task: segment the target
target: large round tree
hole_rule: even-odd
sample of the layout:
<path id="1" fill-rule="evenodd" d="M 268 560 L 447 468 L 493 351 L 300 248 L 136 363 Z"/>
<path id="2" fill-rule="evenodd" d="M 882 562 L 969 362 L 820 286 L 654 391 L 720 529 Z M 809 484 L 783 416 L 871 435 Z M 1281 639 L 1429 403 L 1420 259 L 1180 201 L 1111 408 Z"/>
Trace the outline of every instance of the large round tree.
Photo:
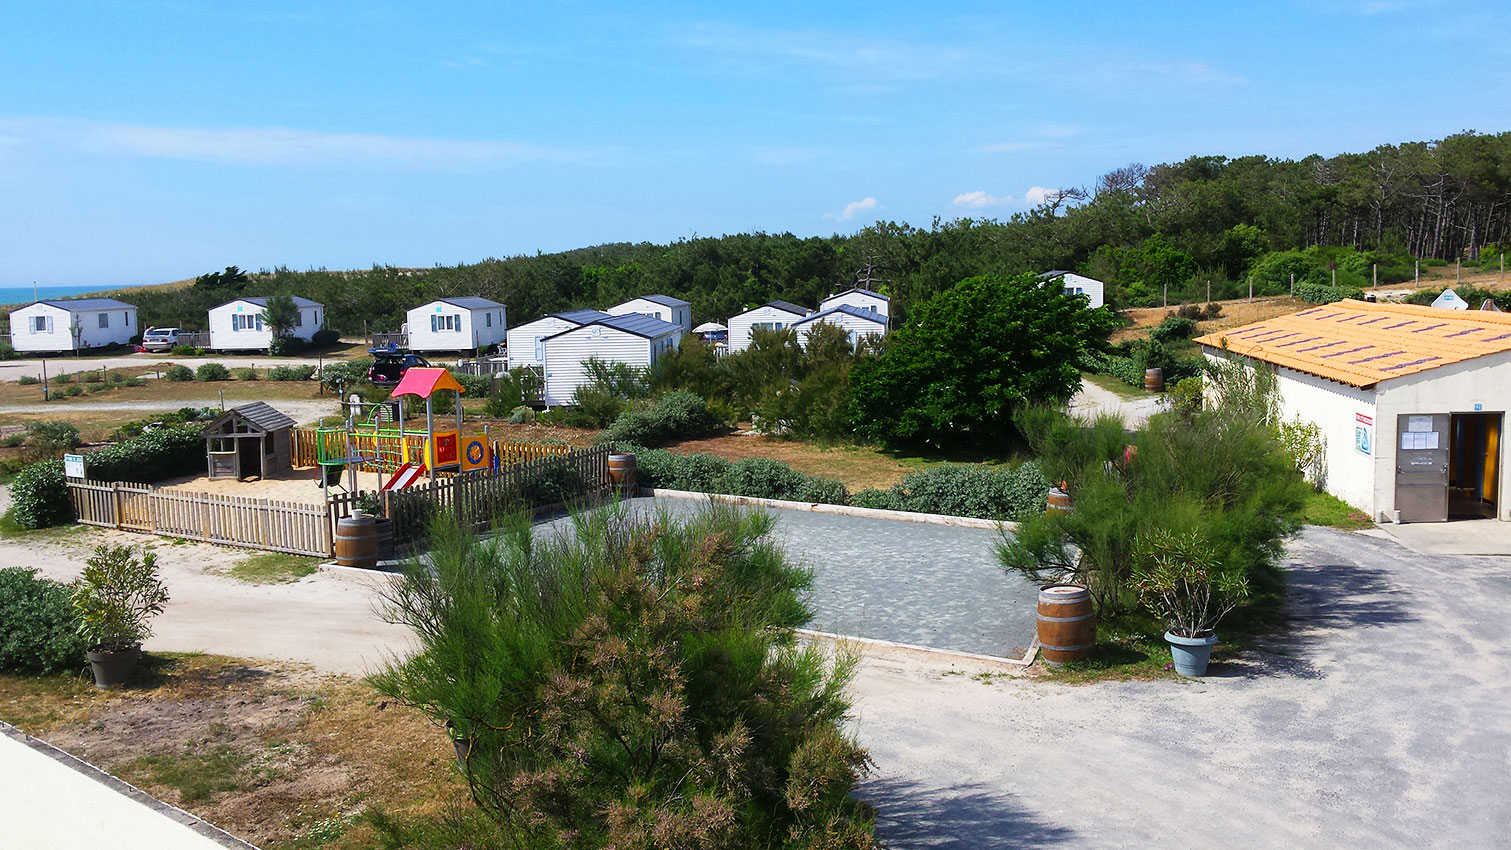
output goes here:
<path id="1" fill-rule="evenodd" d="M 859 430 L 866 436 L 887 442 L 923 444 L 942 449 L 995 443 L 1011 434 L 1013 410 L 1027 402 L 1068 399 L 1079 387 L 1078 361 L 1082 352 L 1102 345 L 1117 321 L 1105 309 L 1088 309 L 1085 296 L 1065 294 L 1058 279 L 1042 280 L 1031 274 L 1014 277 L 987 275 L 967 279 L 912 308 L 907 323 L 893 333 L 880 356 L 857 363 L 852 373 L 852 391 Z"/>

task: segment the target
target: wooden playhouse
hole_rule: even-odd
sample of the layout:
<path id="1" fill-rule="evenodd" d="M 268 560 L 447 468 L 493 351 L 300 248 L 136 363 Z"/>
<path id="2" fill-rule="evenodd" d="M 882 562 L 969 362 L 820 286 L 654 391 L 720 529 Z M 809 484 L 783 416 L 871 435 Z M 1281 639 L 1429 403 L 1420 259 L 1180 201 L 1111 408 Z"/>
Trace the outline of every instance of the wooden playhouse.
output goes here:
<path id="1" fill-rule="evenodd" d="M 205 426 L 202 432 L 207 442 L 207 474 L 210 479 L 246 479 L 254 476 L 265 479 L 291 468 L 291 430 L 295 423 L 294 419 L 263 402 L 253 402 L 232 408 Z"/>

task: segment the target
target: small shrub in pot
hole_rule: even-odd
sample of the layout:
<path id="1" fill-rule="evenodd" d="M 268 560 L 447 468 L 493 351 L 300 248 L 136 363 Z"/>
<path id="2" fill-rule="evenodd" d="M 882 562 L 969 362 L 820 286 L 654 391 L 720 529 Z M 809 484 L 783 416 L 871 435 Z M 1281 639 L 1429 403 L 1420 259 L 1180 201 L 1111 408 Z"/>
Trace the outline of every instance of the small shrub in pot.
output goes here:
<path id="1" fill-rule="evenodd" d="M 72 603 L 79 616 L 79 632 L 87 646 L 98 687 L 111 687 L 128 681 L 139 656 L 141 644 L 151 635 L 150 620 L 162 611 L 169 596 L 159 577 L 154 553 L 148 552 L 139 555 L 132 547 L 100 545 L 73 586 Z"/>

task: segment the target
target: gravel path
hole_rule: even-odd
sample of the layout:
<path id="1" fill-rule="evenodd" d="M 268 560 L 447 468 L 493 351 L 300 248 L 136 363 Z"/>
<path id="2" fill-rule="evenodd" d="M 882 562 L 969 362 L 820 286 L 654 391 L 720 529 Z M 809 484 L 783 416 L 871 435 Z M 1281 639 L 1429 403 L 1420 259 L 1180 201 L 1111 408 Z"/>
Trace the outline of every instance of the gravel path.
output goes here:
<path id="1" fill-rule="evenodd" d="M 1128 428 L 1137 429 L 1147 422 L 1148 418 L 1162 409 L 1163 395 L 1152 395 L 1129 399 L 1083 379 L 1080 391 L 1070 400 L 1069 410 L 1072 415 L 1089 420 L 1103 413 L 1115 413 L 1122 416 Z"/>
<path id="2" fill-rule="evenodd" d="M 195 358 L 176 358 L 170 355 L 131 354 L 101 357 L 71 355 L 46 358 L 46 368 L 49 375 L 55 375 L 61 372 L 74 372 L 147 366 L 163 366 L 179 362 L 190 365 L 207 362 L 218 362 L 232 369 L 248 367 L 267 368 L 282 365 L 317 365 L 322 361 L 311 357 L 273 357 L 268 355 L 234 356 L 211 356 Z M 43 361 L 39 359 L 0 361 L 0 380 L 13 381 L 23 376 L 42 377 Z M 325 358 L 325 362 L 335 362 L 338 358 Z"/>
<path id="3" fill-rule="evenodd" d="M 0 405 L 0 414 L 55 412 L 65 414 L 69 412 L 81 413 L 115 411 L 175 411 L 185 407 L 219 407 L 221 402 L 218 398 L 162 401 L 111 402 L 81 401 L 59 401 L 29 405 Z M 332 398 L 326 401 L 275 400 L 268 403 L 275 408 L 291 416 L 301 423 L 315 422 L 322 417 L 333 420 L 337 418 L 337 400 Z M 241 400 L 226 402 L 227 408 L 248 402 Z"/>

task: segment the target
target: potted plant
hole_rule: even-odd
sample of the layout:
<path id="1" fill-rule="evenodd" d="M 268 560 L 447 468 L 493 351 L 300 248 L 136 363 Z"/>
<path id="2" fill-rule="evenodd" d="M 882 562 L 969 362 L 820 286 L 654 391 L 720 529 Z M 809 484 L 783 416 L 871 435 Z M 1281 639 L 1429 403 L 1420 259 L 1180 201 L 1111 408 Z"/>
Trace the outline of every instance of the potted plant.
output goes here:
<path id="1" fill-rule="evenodd" d="M 1241 566 L 1225 563 L 1216 556 L 1200 532 L 1172 533 L 1161 528 L 1140 537 L 1135 544 L 1133 570 L 1134 585 L 1143 604 L 1169 623 L 1164 638 L 1170 644 L 1174 669 L 1184 676 L 1202 676 L 1206 672 L 1212 647 L 1217 643 L 1216 627 L 1219 621 L 1247 596 L 1249 591 L 1247 578 Z"/>
<path id="2" fill-rule="evenodd" d="M 98 688 L 116 687 L 129 680 L 138 662 L 141 645 L 151 634 L 149 619 L 163 610 L 168 594 L 158 575 L 155 554 L 148 552 L 139 557 L 130 546 L 98 546 L 73 587 L 72 602 L 80 617 L 79 630 L 86 642 L 88 659 Z"/>

